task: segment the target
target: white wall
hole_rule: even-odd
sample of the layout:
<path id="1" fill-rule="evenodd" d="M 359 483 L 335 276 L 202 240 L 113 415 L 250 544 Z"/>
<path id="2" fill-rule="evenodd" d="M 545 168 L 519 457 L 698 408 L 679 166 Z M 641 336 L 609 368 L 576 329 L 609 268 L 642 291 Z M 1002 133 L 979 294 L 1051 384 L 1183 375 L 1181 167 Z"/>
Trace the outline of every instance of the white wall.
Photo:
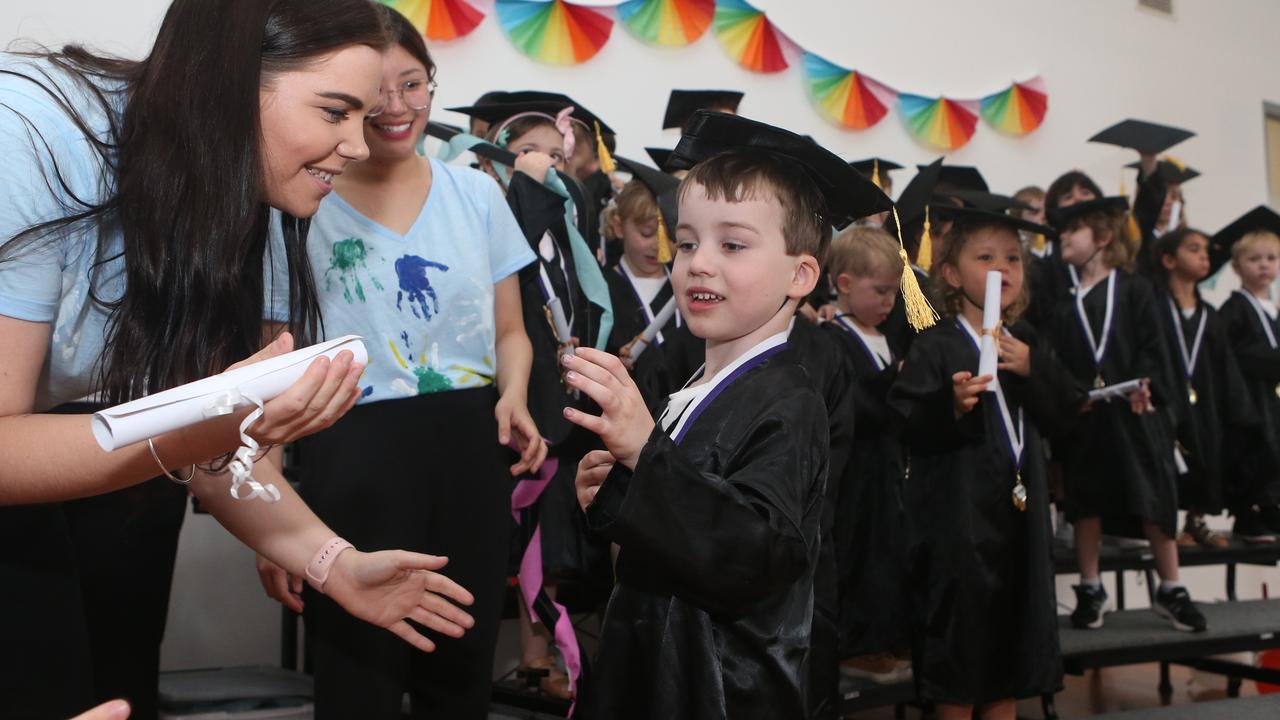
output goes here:
<path id="1" fill-rule="evenodd" d="M 1174 151 L 1205 175 L 1185 188 L 1192 223 L 1213 230 L 1267 197 L 1262 102 L 1280 103 L 1280 45 L 1273 36 L 1280 23 L 1280 4 L 1271 0 L 1176 0 L 1173 19 L 1140 10 L 1135 0 L 986 0 L 967 2 L 916 0 L 757 0 L 782 29 L 807 49 L 906 91 L 974 98 L 1036 73 L 1045 77 L 1051 98 L 1047 120 L 1037 132 L 1023 139 L 1002 136 L 981 122 L 971 143 L 950 156 L 953 163 L 979 165 L 996 190 L 1010 192 L 1030 182 L 1045 186 L 1062 171 L 1078 166 L 1111 192 L 1118 190 L 1120 167 L 1134 159 L 1131 152 L 1083 141 L 1097 130 L 1128 116 L 1190 127 L 1200 134 Z M 664 49 L 646 45 L 620 27 L 597 57 L 579 67 L 540 66 L 516 51 L 490 15 L 470 37 L 432 47 L 440 68 L 437 108 L 467 104 L 485 90 L 532 88 L 563 91 L 586 103 L 620 132 L 620 152 L 642 159 L 644 145 L 673 146 L 677 134 L 658 129 L 669 88 L 728 87 L 746 90 L 742 113 L 811 135 L 848 159 L 874 154 L 908 163 L 930 161 L 937 153 L 918 145 L 907 135 L 895 110 L 873 129 L 852 133 L 829 124 L 810 106 L 799 65 L 777 75 L 755 75 L 735 65 L 710 33 L 687 49 Z M 258 591 L 249 555 L 206 517 L 189 520 L 183 538 L 165 656 L 167 667 L 275 660 L 278 613 Z M 32 38 L 50 45 L 74 39 L 134 57 L 146 52 L 167 2 L 160 0 L 38 2 L 10 0 L 0 5 L 0 39 Z M 1221 568 L 1189 572 L 1201 597 L 1221 597 Z M 1249 569 L 1241 573 L 1241 596 L 1256 597 L 1262 580 L 1280 585 L 1278 571 Z M 461 117 L 438 110 L 437 119 L 458 122 Z M 898 188 L 909 179 L 909 173 L 898 173 Z"/>

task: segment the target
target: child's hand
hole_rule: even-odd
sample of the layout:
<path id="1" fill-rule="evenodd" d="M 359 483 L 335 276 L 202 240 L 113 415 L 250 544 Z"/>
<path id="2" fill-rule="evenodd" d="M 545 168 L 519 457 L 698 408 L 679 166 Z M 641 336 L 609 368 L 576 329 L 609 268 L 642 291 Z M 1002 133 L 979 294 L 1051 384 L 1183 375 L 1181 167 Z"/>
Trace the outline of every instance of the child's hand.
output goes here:
<path id="1" fill-rule="evenodd" d="M 616 459 L 608 450 L 593 450 L 586 454 L 579 463 L 575 483 L 577 496 L 580 507 L 585 512 L 592 503 L 600 487 L 614 466 Z"/>
<path id="2" fill-rule="evenodd" d="M 957 419 L 973 409 L 976 405 L 982 392 L 986 391 L 988 385 L 993 378 L 989 375 L 974 377 L 972 373 L 966 371 L 962 371 L 952 375 L 954 396 L 954 409 Z"/>
<path id="3" fill-rule="evenodd" d="M 637 337 L 620 348 L 617 355 L 624 365 L 629 370 L 634 370 L 635 361 L 632 357 L 632 350 L 639 338 Z"/>
<path id="4" fill-rule="evenodd" d="M 525 173 L 541 184 L 544 181 L 550 168 L 555 165 L 555 160 L 545 153 L 534 151 L 519 154 L 514 165 L 516 170 Z"/>
<path id="5" fill-rule="evenodd" d="M 603 413 L 598 417 L 572 408 L 565 408 L 565 417 L 570 421 L 598 435 L 618 462 L 633 470 L 641 452 L 655 424 L 640 393 L 623 364 L 616 356 L 590 348 L 578 348 L 576 355 L 564 356 L 562 362 L 568 370 L 565 377 L 570 386 L 584 393 L 598 404 Z"/>
<path id="6" fill-rule="evenodd" d="M 1024 377 L 1030 376 L 1030 357 L 1029 346 L 1011 335 L 1005 335 L 999 339 L 999 361 L 997 366 L 999 370 L 1006 370 Z"/>
<path id="7" fill-rule="evenodd" d="M 1129 394 L 1131 410 L 1135 415 L 1141 415 L 1154 410 L 1151 400 L 1152 397 L 1149 385 L 1149 378 L 1143 378 L 1141 388 Z"/>
<path id="8" fill-rule="evenodd" d="M 817 314 L 821 321 L 829 321 L 833 320 L 840 310 L 835 304 L 827 303 L 818 308 Z"/>
<path id="9" fill-rule="evenodd" d="M 498 443 L 505 446 L 514 441 L 515 448 L 521 453 L 520 460 L 509 468 L 512 476 L 518 476 L 526 472 L 537 472 L 545 459 L 547 452 L 547 446 L 523 401 L 512 399 L 504 395 L 495 406 L 495 417 L 498 423 L 499 432 Z"/>

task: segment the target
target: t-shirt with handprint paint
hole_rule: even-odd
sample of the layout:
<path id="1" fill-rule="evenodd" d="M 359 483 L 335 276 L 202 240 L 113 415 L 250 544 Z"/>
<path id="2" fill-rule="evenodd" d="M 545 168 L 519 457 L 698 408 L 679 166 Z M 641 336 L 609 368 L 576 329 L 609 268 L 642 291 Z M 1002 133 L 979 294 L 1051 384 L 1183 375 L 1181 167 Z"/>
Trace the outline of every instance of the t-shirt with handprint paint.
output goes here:
<path id="1" fill-rule="evenodd" d="M 307 240 L 308 255 L 319 295 L 326 339 L 354 333 L 363 337 L 371 359 L 360 381 L 363 403 L 492 384 L 496 373 L 494 285 L 536 260 L 494 179 L 475 170 L 450 166 L 432 159 L 432 188 L 410 231 L 401 235 L 362 215 L 335 192 L 326 197 L 311 224 Z M 288 319 L 288 288 L 279 223 L 273 221 L 272 258 L 279 258 L 268 286 L 272 320 Z"/>

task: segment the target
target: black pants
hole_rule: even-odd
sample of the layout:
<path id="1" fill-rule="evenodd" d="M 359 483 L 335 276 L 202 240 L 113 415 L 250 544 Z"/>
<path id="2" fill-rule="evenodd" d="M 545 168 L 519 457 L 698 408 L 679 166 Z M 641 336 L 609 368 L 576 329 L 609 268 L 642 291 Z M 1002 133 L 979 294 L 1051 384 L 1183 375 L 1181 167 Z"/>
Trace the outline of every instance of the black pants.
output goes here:
<path id="1" fill-rule="evenodd" d="M 99 702 L 122 697 L 132 702 L 134 720 L 152 720 L 157 717 L 156 698 L 160 655 L 179 533 L 185 512 L 186 491 L 162 478 L 101 496 L 64 503 L 0 508 L 0 541 L 8 549 L 0 561 L 0 718 L 67 718 Z"/>
<path id="2" fill-rule="evenodd" d="M 350 616 L 328 598 L 307 588 L 304 594 L 307 643 L 316 680 L 316 718 L 399 719 L 403 693 L 410 692 L 414 718 L 487 718 L 493 665 L 505 583 L 512 480 L 507 469 L 507 451 L 499 447 L 493 410 L 498 394 L 492 387 L 451 391 L 357 406 L 334 426 L 298 443 L 304 499 L 333 530 L 363 551 L 398 548 L 450 557 L 444 573 L 476 596 L 470 611 L 477 623 L 461 640 L 427 633 L 438 646 L 434 653 L 421 653 L 391 633 Z"/>

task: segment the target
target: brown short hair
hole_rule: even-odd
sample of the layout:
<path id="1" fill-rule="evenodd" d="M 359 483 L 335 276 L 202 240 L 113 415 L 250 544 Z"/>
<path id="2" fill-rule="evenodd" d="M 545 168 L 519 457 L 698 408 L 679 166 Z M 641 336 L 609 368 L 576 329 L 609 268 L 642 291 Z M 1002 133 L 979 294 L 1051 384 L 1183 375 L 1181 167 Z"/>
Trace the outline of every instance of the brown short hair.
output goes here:
<path id="1" fill-rule="evenodd" d="M 825 203 L 820 189 L 796 161 L 759 150 L 743 149 L 722 153 L 694 166 L 680 184 L 679 196 L 682 200 L 690 186 L 695 184 L 702 187 L 710 199 L 735 203 L 756 198 L 759 192 L 771 192 L 783 207 L 784 217 L 782 231 L 788 255 L 795 256 L 806 254 L 821 259 L 830 240 L 830 230 L 825 218 Z"/>
<path id="2" fill-rule="evenodd" d="M 934 267 L 939 269 L 933 276 L 935 296 L 941 298 L 944 312 L 950 316 L 958 316 L 962 313 L 964 296 L 961 290 L 952 286 L 945 281 L 941 268 L 948 264 L 957 267 L 959 254 L 971 236 L 984 229 L 999 229 L 1007 231 L 1017 240 L 1018 232 L 1004 222 L 985 220 L 971 220 L 958 218 L 952 224 L 937 246 L 935 253 Z M 1024 266 L 1024 281 L 1019 296 L 1002 314 L 1002 320 L 1006 326 L 1014 323 L 1028 307 L 1030 302 L 1030 292 L 1026 278 L 1027 256 L 1025 248 L 1018 242 Z"/>
<path id="3" fill-rule="evenodd" d="M 1024 187 L 1016 192 L 1013 196 L 1013 200 L 1026 204 L 1036 201 L 1039 201 L 1043 205 L 1046 195 L 1045 191 L 1038 186 L 1033 185 Z M 1014 208 L 1010 213 L 1016 217 L 1025 218 L 1025 210 L 1018 208 Z"/>
<path id="4" fill-rule="evenodd" d="M 827 271 L 833 278 L 845 272 L 857 277 L 867 277 L 885 270 L 901 271 L 902 264 L 899 253 L 899 244 L 888 232 L 879 227 L 855 225 L 845 229 L 832 239 L 827 258 Z"/>
<path id="5" fill-rule="evenodd" d="M 1095 242 L 1104 236 L 1110 236 L 1110 241 L 1102 250 L 1104 262 L 1111 268 L 1120 268 L 1131 271 L 1138 251 L 1125 237 L 1125 228 L 1127 217 L 1127 211 L 1117 208 L 1093 210 L 1072 220 L 1066 229 L 1069 231 L 1080 225 L 1086 225 L 1092 230 Z"/>

